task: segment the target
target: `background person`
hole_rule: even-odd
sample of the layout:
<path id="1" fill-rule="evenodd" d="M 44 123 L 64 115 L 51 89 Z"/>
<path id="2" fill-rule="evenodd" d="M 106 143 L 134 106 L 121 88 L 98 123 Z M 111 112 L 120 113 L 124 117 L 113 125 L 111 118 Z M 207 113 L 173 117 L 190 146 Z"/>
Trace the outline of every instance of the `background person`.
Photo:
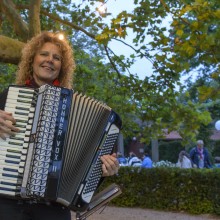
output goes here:
<path id="1" fill-rule="evenodd" d="M 144 168 L 152 168 L 152 164 L 153 164 L 149 154 L 150 153 L 146 152 L 143 157 L 142 163 L 141 167 Z"/>
<path id="2" fill-rule="evenodd" d="M 129 153 L 128 165 L 130 166 L 137 167 L 141 167 L 142 163 L 142 160 L 136 156 L 136 154 L 132 152 Z"/>
<path id="3" fill-rule="evenodd" d="M 177 167 L 182 168 L 191 168 L 193 167 L 193 163 L 192 162 L 189 154 L 184 150 L 182 150 L 179 154 L 177 165 Z"/>
<path id="4" fill-rule="evenodd" d="M 193 163 L 194 164 L 195 164 L 197 168 L 211 168 L 212 166 L 211 161 L 210 163 L 210 158 L 208 150 L 204 147 L 204 143 L 203 140 L 198 140 L 197 143 L 196 147 L 192 148 L 190 152 L 190 157 Z"/>
<path id="5" fill-rule="evenodd" d="M 117 152 L 117 159 L 119 163 L 120 166 L 127 166 L 127 159 L 123 156 L 121 152 Z"/>

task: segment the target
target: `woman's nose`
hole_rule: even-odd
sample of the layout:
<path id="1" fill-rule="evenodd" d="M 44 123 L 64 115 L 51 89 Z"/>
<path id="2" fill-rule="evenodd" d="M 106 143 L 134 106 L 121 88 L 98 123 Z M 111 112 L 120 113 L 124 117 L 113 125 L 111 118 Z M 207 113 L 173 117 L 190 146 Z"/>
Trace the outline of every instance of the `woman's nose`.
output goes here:
<path id="1" fill-rule="evenodd" d="M 48 55 L 47 58 L 48 63 L 49 62 L 53 62 L 53 56 L 52 55 Z"/>

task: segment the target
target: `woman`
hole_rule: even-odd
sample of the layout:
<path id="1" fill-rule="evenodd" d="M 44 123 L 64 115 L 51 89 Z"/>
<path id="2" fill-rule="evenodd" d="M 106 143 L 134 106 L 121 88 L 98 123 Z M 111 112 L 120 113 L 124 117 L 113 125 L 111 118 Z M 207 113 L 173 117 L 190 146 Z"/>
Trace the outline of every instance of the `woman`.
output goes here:
<path id="1" fill-rule="evenodd" d="M 193 166 L 192 162 L 190 158 L 190 155 L 184 150 L 182 150 L 179 154 L 178 162 L 177 163 L 177 167 L 184 168 L 193 168 Z"/>
<path id="2" fill-rule="evenodd" d="M 75 66 L 72 49 L 66 40 L 61 40 L 57 34 L 48 32 L 44 32 L 31 39 L 25 46 L 22 52 L 21 62 L 20 62 L 18 71 L 16 77 L 16 81 L 17 85 L 25 85 L 31 87 L 37 88 L 45 84 L 47 84 L 64 87 L 71 89 L 73 72 L 74 72 Z M 31 204 L 30 202 L 19 201 L 11 199 L 0 197 L 0 220 L 23 219 L 35 219 L 44 220 L 42 219 L 64 220 L 71 219 L 70 211 L 57 203 L 43 204 L 35 203 Z M 0 137 L 3 138 L 14 133 L 20 131 L 15 125 L 16 121 L 11 113 L 3 111 L 6 100 L 7 91 L 4 91 L 0 96 Z M 103 177 L 113 175 L 117 173 L 119 168 L 119 165 L 115 154 L 111 155 L 105 155 L 101 157 L 102 165 Z"/>

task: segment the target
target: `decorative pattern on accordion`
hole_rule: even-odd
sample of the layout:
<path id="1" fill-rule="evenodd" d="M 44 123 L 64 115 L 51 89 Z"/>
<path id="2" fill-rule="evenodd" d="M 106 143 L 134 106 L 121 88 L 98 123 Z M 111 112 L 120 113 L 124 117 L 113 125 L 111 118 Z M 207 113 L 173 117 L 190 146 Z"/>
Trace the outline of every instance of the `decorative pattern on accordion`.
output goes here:
<path id="1" fill-rule="evenodd" d="M 47 86 L 44 93 L 41 103 L 40 116 L 39 114 L 37 129 L 34 146 L 34 153 L 32 163 L 32 169 L 30 173 L 29 180 L 27 186 L 27 196 L 37 196 L 44 197 L 45 193 L 50 162 L 54 136 L 59 103 L 60 101 L 60 96 L 61 88 Z"/>

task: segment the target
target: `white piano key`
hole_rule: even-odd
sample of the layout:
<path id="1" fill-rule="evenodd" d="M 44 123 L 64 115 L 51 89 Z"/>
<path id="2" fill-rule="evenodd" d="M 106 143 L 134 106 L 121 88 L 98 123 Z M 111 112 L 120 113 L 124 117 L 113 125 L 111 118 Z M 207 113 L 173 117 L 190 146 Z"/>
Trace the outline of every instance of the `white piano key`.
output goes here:
<path id="1" fill-rule="evenodd" d="M 12 104 L 17 104 L 19 106 L 26 106 L 27 108 L 27 106 L 31 107 L 32 105 L 32 101 L 30 100 L 26 100 L 26 101 L 23 99 L 7 99 L 6 102 Z"/>
<path id="2" fill-rule="evenodd" d="M 33 91 L 29 90 L 24 90 L 20 88 L 18 89 L 14 89 L 11 87 L 10 86 L 8 93 L 10 94 L 14 94 L 12 93 L 17 94 L 19 94 L 29 96 L 33 96 L 34 95 L 34 91 L 32 90 Z"/>
<path id="3" fill-rule="evenodd" d="M 24 155 L 20 153 L 8 152 L 8 150 L 1 150 L 0 153 L 0 157 L 11 158 L 13 158 L 19 160 L 19 161 L 24 160 L 26 159 L 26 155 Z"/>
<path id="4" fill-rule="evenodd" d="M 7 164 L 8 166 L 15 167 L 22 167 L 20 168 L 24 167 L 25 163 L 26 162 L 17 161 L 9 159 L 1 159 L 0 157 L 0 164 Z"/>
<path id="5" fill-rule="evenodd" d="M 6 164 L 1 164 L 1 168 L 3 171 L 4 167 L 6 169 L 13 169 L 18 171 L 16 172 L 23 174 L 24 170 L 24 168 L 20 167 L 13 167 Z"/>
<path id="6" fill-rule="evenodd" d="M 29 105 L 33 105 L 31 104 L 35 101 L 31 98 L 33 97 L 28 98 L 20 97 L 19 96 L 15 97 L 11 96 L 8 94 L 7 99 L 7 103 L 23 103 Z"/>
<path id="7" fill-rule="evenodd" d="M 22 146 L 13 144 L 12 143 L 10 144 L 7 142 L 0 142 L 0 147 L 8 147 L 16 149 L 27 149 L 28 147 L 28 143 L 23 143 L 23 145 Z"/>
<path id="8" fill-rule="evenodd" d="M 7 155 L 8 154 L 13 156 L 17 156 L 21 157 L 22 156 L 22 152 L 11 152 L 7 150 L 9 149 L 5 148 L 1 148 L 0 153 L 0 155 Z"/>
<path id="9" fill-rule="evenodd" d="M 13 91 L 9 91 L 7 97 L 11 98 L 9 99 L 13 99 L 16 98 L 14 99 L 20 98 L 29 99 L 33 99 L 34 94 L 22 93 Z"/>
<path id="10" fill-rule="evenodd" d="M 18 172 L 14 172 L 6 170 L 0 169 L 0 174 L 4 175 L 2 174 L 8 175 L 9 178 L 11 174 L 12 176 L 12 180 L 14 177 L 14 176 L 18 176 L 17 177 L 14 178 L 16 178 L 19 176 L 21 176 L 23 175 Z"/>
<path id="11" fill-rule="evenodd" d="M 21 185 L 21 182 L 23 181 L 19 180 L 9 179 L 7 180 L 0 180 L 1 185 L 2 184 L 6 183 L 4 184 L 9 184 L 14 185 L 12 184 Z"/>
<path id="12" fill-rule="evenodd" d="M 20 149 L 14 148 L 10 146 L 5 147 L 7 146 L 2 146 L 0 144 L 0 146 L 2 152 L 6 152 L 13 153 L 13 152 L 17 154 L 26 155 L 28 150 L 26 149 Z"/>
<path id="13" fill-rule="evenodd" d="M 19 164 L 21 160 L 22 159 L 18 158 L 9 157 L 6 155 L 1 155 L 0 153 L 0 160 L 2 160 L 6 162 L 7 161 L 15 162 Z"/>
<path id="14" fill-rule="evenodd" d="M 34 111 L 29 112 L 31 111 L 21 110 L 18 109 L 18 110 L 12 107 L 6 106 L 5 107 L 5 111 L 8 112 L 12 113 L 14 117 L 15 116 L 22 117 L 21 119 L 26 118 L 26 120 L 27 122 L 29 118 L 33 118 L 34 116 Z"/>
<path id="15" fill-rule="evenodd" d="M 13 190 L 18 190 L 21 188 L 18 186 L 16 186 L 8 184 L 1 184 L 0 182 L 0 189 L 2 188 L 13 189 L 11 190 L 15 189 Z"/>
<path id="16" fill-rule="evenodd" d="M 18 111 L 22 111 L 31 112 L 31 113 L 35 112 L 35 107 L 31 106 L 30 108 L 27 107 L 22 105 L 22 104 L 17 105 L 14 103 L 6 103 L 6 105 L 4 105 L 8 108 L 11 108 L 17 110 Z"/>
<path id="17" fill-rule="evenodd" d="M 14 196 L 19 193 L 15 192 L 14 192 L 3 190 L 0 189 L 0 194 L 2 194 Z"/>
<path id="18" fill-rule="evenodd" d="M 19 178 L 19 181 L 17 177 L 13 177 L 7 176 L 1 173 L 0 172 L 0 177 L 1 181 L 10 181 L 14 183 L 18 183 L 20 181 L 21 182 Z"/>
<path id="19" fill-rule="evenodd" d="M 19 87 L 15 87 L 11 86 L 10 88 L 9 86 L 9 92 L 16 92 L 28 94 L 28 93 L 32 94 L 35 93 L 35 90 L 31 88 L 26 88 L 28 87 L 23 88 Z"/>
<path id="20" fill-rule="evenodd" d="M 13 172 L 2 170 L 0 170 L 0 174 L 1 178 L 0 177 L 0 182 L 2 181 L 9 182 L 10 185 L 10 183 L 13 184 L 20 184 L 20 186 L 22 182 L 23 172 L 22 173 L 20 172 Z"/>
<path id="21" fill-rule="evenodd" d="M 16 144 L 21 145 L 22 145 L 29 142 L 29 137 L 24 137 L 21 139 L 19 139 L 14 137 L 10 137 L 5 140 L 10 144 L 11 143 L 12 143 L 16 145 Z"/>
<path id="22" fill-rule="evenodd" d="M 7 151 L 1 151 L 0 154 L 0 158 L 4 158 L 8 159 L 13 158 L 19 161 L 25 161 L 26 159 L 26 155 L 19 154 L 15 153 L 10 153 Z"/>

